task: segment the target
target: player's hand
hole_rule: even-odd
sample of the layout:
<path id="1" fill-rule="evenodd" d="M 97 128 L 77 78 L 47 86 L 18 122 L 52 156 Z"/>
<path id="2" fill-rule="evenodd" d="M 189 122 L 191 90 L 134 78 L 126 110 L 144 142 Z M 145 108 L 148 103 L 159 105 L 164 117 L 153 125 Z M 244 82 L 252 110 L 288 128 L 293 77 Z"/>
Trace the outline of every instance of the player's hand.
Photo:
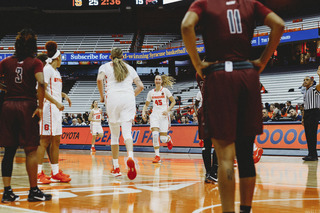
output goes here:
<path id="1" fill-rule="evenodd" d="M 56 106 L 59 110 L 59 111 L 63 111 L 64 109 L 64 105 L 60 104 L 62 103 L 57 103 Z"/>
<path id="2" fill-rule="evenodd" d="M 41 120 L 43 113 L 43 109 L 38 107 L 34 112 L 32 116 L 33 119 L 36 114 Z"/>
<path id="3" fill-rule="evenodd" d="M 163 116 L 168 116 L 169 112 L 168 114 L 168 111 L 165 111 L 163 112 L 162 113 Z"/>
<path id="4" fill-rule="evenodd" d="M 65 98 L 68 102 L 69 103 L 69 107 L 73 106 L 72 105 L 72 103 L 69 97 L 66 95 Z M 62 111 L 61 109 L 60 111 Z"/>
<path id="5" fill-rule="evenodd" d="M 202 70 L 210 66 L 210 65 L 215 63 L 216 62 L 211 62 L 201 61 L 201 63 L 197 66 L 195 68 L 197 72 L 197 74 L 202 78 L 200 79 L 204 79 L 206 76 L 204 75 Z"/>
<path id="6" fill-rule="evenodd" d="M 263 71 L 266 65 L 266 63 L 264 63 L 259 59 L 255 59 L 257 60 L 250 61 L 253 65 L 258 71 L 260 73 Z"/>
<path id="7" fill-rule="evenodd" d="M 103 103 L 104 103 L 104 97 L 102 95 L 100 98 L 100 102 Z"/>

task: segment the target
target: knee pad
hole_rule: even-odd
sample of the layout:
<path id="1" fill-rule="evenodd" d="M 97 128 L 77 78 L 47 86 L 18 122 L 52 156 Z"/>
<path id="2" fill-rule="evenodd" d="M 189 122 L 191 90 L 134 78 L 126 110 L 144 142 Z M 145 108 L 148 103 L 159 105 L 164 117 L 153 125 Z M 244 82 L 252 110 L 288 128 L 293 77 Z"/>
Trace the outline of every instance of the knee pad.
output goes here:
<path id="1" fill-rule="evenodd" d="M 160 141 L 163 143 L 167 143 L 168 139 L 168 136 L 161 136 L 160 134 Z"/>
<path id="2" fill-rule="evenodd" d="M 128 122 L 124 122 L 121 124 L 122 130 L 122 135 L 124 139 L 124 141 L 129 140 L 127 139 L 132 139 L 131 128 L 132 130 L 132 124 L 129 120 Z"/>
<path id="3" fill-rule="evenodd" d="M 249 136 L 251 137 L 240 137 L 236 142 L 236 152 L 238 165 L 239 173 L 240 178 L 255 177 L 256 173 L 253 158 L 253 150 L 254 136 Z"/>
<path id="4" fill-rule="evenodd" d="M 152 132 L 152 136 L 153 140 L 152 138 L 153 144 L 154 147 L 159 147 L 160 143 L 159 145 L 159 132 L 155 131 Z"/>
<path id="5" fill-rule="evenodd" d="M 109 124 L 111 135 L 111 145 L 118 145 L 119 143 L 120 129 L 120 125 L 116 124 L 111 124 L 111 123 Z"/>

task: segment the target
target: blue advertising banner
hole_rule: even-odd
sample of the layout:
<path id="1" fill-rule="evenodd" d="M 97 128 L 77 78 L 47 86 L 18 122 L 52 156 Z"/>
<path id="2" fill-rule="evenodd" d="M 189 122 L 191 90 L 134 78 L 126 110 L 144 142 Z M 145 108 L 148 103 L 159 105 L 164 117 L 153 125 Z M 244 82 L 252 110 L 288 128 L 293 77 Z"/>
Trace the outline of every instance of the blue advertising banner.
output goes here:
<path id="1" fill-rule="evenodd" d="M 168 49 L 162 50 L 149 52 L 139 53 L 124 53 L 124 60 L 129 61 L 135 61 L 159 59 L 165 59 L 169 57 L 183 56 L 188 54 L 185 47 L 181 47 L 179 48 Z M 62 55 L 62 62 L 69 62 L 90 61 L 110 61 L 110 53 L 66 53 Z M 312 29 L 308 30 L 299 31 L 284 33 L 282 37 L 280 43 L 299 41 L 307 40 L 312 39 L 317 39 L 320 37 L 318 33 L 318 29 Z M 267 44 L 269 40 L 269 36 L 263 36 L 259 37 L 254 37 L 251 42 L 252 46 L 262 46 Z M 203 44 L 197 45 L 197 49 L 199 53 L 204 53 L 205 49 Z M 0 54 L 0 61 L 9 56 L 13 54 Z"/>

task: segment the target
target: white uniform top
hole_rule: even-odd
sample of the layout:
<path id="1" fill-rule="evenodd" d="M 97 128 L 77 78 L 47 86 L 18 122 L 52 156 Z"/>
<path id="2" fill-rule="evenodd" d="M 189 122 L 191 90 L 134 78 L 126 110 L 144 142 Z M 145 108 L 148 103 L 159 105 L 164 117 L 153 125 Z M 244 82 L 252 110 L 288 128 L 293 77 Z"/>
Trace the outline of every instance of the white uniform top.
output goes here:
<path id="1" fill-rule="evenodd" d="M 200 102 L 199 103 L 198 109 L 199 108 L 202 106 L 202 99 L 203 101 L 201 91 L 199 91 L 196 96 L 196 100 Z"/>
<path id="2" fill-rule="evenodd" d="M 101 123 L 102 112 L 101 109 L 96 109 L 98 110 L 92 109 L 93 113 L 92 119 L 96 121 L 92 121 L 96 123 Z"/>
<path id="3" fill-rule="evenodd" d="M 50 64 L 46 64 L 43 70 L 44 78 L 45 83 L 47 83 L 47 92 L 57 101 L 61 103 L 62 102 L 62 98 L 61 94 L 62 90 L 62 81 L 61 77 L 60 72 L 54 69 Z"/>
<path id="4" fill-rule="evenodd" d="M 119 82 L 115 79 L 113 66 L 110 65 L 114 62 L 108 62 L 108 63 L 101 65 L 99 69 L 98 73 L 102 72 L 104 73 L 106 77 L 105 92 L 107 96 L 112 93 L 117 92 L 123 92 L 130 93 L 134 94 L 134 90 L 132 85 L 133 83 L 133 78 L 134 80 L 138 76 L 136 72 L 133 67 L 127 64 L 126 65 L 128 69 L 129 73 L 129 75 L 121 82 Z"/>
<path id="5" fill-rule="evenodd" d="M 152 113 L 162 113 L 162 112 L 167 110 L 169 106 L 169 99 L 172 95 L 170 91 L 166 88 L 162 87 L 161 88 L 158 92 L 154 89 L 148 92 L 147 99 L 148 102 L 151 102 L 151 99 L 153 102 L 153 109 Z"/>

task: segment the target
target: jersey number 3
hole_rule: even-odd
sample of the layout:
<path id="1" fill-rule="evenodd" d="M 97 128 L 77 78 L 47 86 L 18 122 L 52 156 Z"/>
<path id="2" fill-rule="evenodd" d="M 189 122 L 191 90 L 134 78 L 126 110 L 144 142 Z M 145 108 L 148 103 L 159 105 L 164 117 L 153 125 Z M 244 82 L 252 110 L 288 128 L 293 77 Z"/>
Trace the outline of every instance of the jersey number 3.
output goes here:
<path id="1" fill-rule="evenodd" d="M 241 20 L 240 13 L 238 9 L 233 10 L 229 9 L 228 11 L 227 9 L 227 16 L 229 27 L 230 33 L 233 34 L 241 34 L 242 32 Z"/>
<path id="2" fill-rule="evenodd" d="M 15 83 L 22 83 L 22 79 L 23 69 L 22 67 L 17 67 L 15 73 L 16 71 L 17 76 L 16 74 L 15 80 Z"/>
<path id="3" fill-rule="evenodd" d="M 162 105 L 162 100 L 155 100 L 155 104 L 159 106 L 160 105 Z"/>

